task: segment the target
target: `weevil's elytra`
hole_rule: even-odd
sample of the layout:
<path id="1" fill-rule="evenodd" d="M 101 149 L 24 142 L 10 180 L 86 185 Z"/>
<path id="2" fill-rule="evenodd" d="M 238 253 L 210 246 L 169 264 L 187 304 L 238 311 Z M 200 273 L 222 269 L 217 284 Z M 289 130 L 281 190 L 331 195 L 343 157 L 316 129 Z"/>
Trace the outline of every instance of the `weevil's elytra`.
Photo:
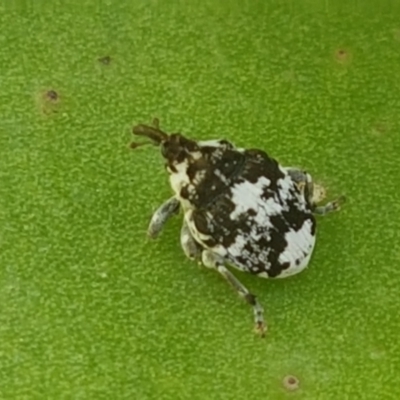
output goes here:
<path id="1" fill-rule="evenodd" d="M 265 278 L 283 278 L 299 273 L 307 267 L 315 245 L 316 231 L 316 214 L 323 215 L 338 209 L 343 197 L 322 206 L 316 205 L 324 195 L 324 191 L 314 183 L 310 174 L 297 168 L 284 167 L 262 150 L 237 148 L 227 140 L 196 141 L 177 133 L 168 134 L 160 130 L 158 120 L 154 120 L 154 126 L 138 125 L 133 128 L 133 134 L 146 137 L 160 147 L 174 195 L 158 208 L 152 217 L 148 230 L 149 236 L 156 238 L 169 218 L 181 208 L 184 216 L 181 232 L 181 245 L 187 257 L 199 260 L 207 267 L 217 270 L 230 284 L 253 308 L 256 330 L 263 336 L 266 329 L 263 314 L 263 309 L 257 299 L 225 266 L 230 265 L 240 270 Z M 133 143 L 135 148 L 145 143 Z"/>

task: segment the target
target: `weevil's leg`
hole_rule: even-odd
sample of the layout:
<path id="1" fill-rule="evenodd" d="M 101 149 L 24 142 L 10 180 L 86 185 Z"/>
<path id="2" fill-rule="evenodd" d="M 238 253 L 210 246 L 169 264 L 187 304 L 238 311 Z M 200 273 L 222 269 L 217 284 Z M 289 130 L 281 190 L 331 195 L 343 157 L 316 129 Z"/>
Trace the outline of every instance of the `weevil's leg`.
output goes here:
<path id="1" fill-rule="evenodd" d="M 341 196 L 335 200 L 330 202 L 323 206 L 318 206 L 313 209 L 313 213 L 320 215 L 325 215 L 331 212 L 339 210 L 341 205 L 345 202 L 345 196 Z"/>
<path id="2" fill-rule="evenodd" d="M 311 206 L 319 200 L 314 198 L 314 186 L 313 181 L 311 175 L 306 172 L 299 169 L 293 168 L 287 168 L 287 171 L 292 179 L 292 180 L 296 182 L 298 187 L 303 194 L 307 201 Z"/>
<path id="3" fill-rule="evenodd" d="M 306 172 L 296 168 L 289 167 L 288 166 L 287 171 L 293 180 L 297 183 L 307 183 Z"/>
<path id="4" fill-rule="evenodd" d="M 199 259 L 201 255 L 202 247 L 196 242 L 191 233 L 185 220 L 184 219 L 183 224 L 181 230 L 180 237 L 181 245 L 184 252 L 186 256 L 190 259 Z"/>
<path id="5" fill-rule="evenodd" d="M 263 337 L 265 336 L 266 326 L 264 322 L 263 313 L 263 309 L 256 297 L 256 296 L 249 292 L 247 288 L 226 268 L 224 264 L 223 259 L 216 255 L 210 250 L 204 250 L 202 253 L 202 261 L 205 266 L 211 268 L 215 268 L 229 283 L 246 302 L 250 304 L 253 308 L 256 331 Z"/>
<path id="6" fill-rule="evenodd" d="M 312 207 L 313 213 L 320 215 L 325 215 L 331 212 L 340 210 L 340 205 L 345 202 L 345 197 L 341 196 L 333 201 L 330 202 L 323 206 L 316 206 L 325 196 L 325 189 L 321 186 L 313 183 L 311 175 L 304 171 L 294 168 L 287 168 L 288 172 L 292 179 L 299 185 L 300 189 L 304 189 L 304 194 L 307 200 Z"/>
<path id="7" fill-rule="evenodd" d="M 153 239 L 157 237 L 163 228 L 168 219 L 179 212 L 179 208 L 180 204 L 178 200 L 174 197 L 171 197 L 158 208 L 154 213 L 151 219 L 147 232 L 148 236 Z"/>
<path id="8" fill-rule="evenodd" d="M 297 183 L 300 189 L 304 194 L 309 204 L 314 207 L 326 197 L 326 192 L 324 188 L 320 185 L 314 183 L 312 178 L 310 174 L 305 171 L 300 170 L 295 168 L 288 168 L 287 170 L 292 179 Z"/>

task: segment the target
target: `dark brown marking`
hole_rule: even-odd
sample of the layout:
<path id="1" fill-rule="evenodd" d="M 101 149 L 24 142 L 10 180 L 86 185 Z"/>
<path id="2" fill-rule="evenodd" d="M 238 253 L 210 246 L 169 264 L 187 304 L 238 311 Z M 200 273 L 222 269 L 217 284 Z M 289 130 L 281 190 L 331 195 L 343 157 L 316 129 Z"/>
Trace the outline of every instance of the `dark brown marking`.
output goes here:
<path id="1" fill-rule="evenodd" d="M 290 267 L 290 263 L 288 262 L 286 262 L 282 264 L 281 265 L 282 270 L 288 269 Z"/>
<path id="2" fill-rule="evenodd" d="M 184 186 L 181 188 L 180 195 L 183 199 L 187 199 L 189 198 L 189 194 L 188 187 L 186 186 Z"/>
<path id="3" fill-rule="evenodd" d="M 199 210 L 194 210 L 192 214 L 193 220 L 194 223 L 197 230 L 201 233 L 205 234 L 209 234 L 210 232 L 210 227 L 209 227 L 207 219 L 203 212 Z"/>
<path id="4" fill-rule="evenodd" d="M 217 245 L 218 244 L 216 240 L 213 238 L 212 237 L 208 238 L 208 239 L 204 241 L 204 243 L 207 247 L 211 248 Z"/>

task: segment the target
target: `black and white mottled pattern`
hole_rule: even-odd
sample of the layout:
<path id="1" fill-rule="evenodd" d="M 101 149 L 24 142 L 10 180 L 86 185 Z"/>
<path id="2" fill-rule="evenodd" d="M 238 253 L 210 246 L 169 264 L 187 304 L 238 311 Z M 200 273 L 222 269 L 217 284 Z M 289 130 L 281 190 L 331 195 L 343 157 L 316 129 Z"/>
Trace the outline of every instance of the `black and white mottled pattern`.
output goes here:
<path id="1" fill-rule="evenodd" d="M 216 269 L 253 308 L 257 330 L 263 334 L 265 330 L 262 307 L 257 300 L 232 274 L 224 265 L 228 264 L 261 277 L 282 278 L 298 273 L 308 266 L 315 244 L 316 222 L 314 214 L 322 215 L 338 209 L 341 198 L 322 206 L 316 206 L 323 191 L 314 190 L 313 178 L 304 171 L 294 168 L 284 167 L 262 150 L 237 148 L 231 143 L 225 140 L 195 141 L 178 134 L 166 134 L 157 127 L 153 128 L 145 125 L 134 127 L 135 134 L 148 137 L 161 146 L 161 152 L 166 161 L 166 166 L 174 196 L 165 202 L 153 215 L 148 232 L 150 237 L 156 237 L 168 219 L 181 207 L 185 216 L 181 232 L 181 244 L 187 257 L 201 259 L 205 266 Z"/>
<path id="2" fill-rule="evenodd" d="M 257 150 L 235 150 L 205 145 L 198 148 L 201 154 L 200 161 L 188 162 L 183 169 L 186 177 L 180 179 L 180 174 L 170 177 L 177 196 L 186 205 L 185 219 L 192 234 L 196 241 L 225 259 L 230 264 L 242 270 L 265 277 L 284 277 L 300 272 L 308 264 L 315 242 L 315 220 L 311 208 L 295 182 L 286 170 L 264 152 Z M 198 167 L 204 160 L 208 160 L 205 168 Z"/>

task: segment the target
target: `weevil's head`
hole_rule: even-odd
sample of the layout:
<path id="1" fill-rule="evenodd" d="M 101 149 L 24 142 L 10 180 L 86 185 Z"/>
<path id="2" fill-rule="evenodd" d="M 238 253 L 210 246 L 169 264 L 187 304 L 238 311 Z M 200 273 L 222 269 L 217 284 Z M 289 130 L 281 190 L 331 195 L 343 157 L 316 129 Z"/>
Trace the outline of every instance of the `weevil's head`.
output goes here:
<path id="1" fill-rule="evenodd" d="M 166 161 L 165 166 L 170 176 L 170 183 L 173 190 L 181 201 L 187 201 L 187 206 L 193 205 L 197 207 L 207 203 L 216 192 L 228 184 L 229 176 L 235 173 L 242 160 L 242 154 L 235 150 L 235 146 L 225 140 L 196 141 L 189 139 L 178 133 L 167 134 L 159 129 L 157 120 L 154 127 L 146 125 L 138 125 L 133 128 L 134 135 L 143 136 L 149 138 L 151 143 L 160 147 L 162 155 Z M 145 143 L 132 143 L 133 149 Z"/>
<path id="2" fill-rule="evenodd" d="M 154 123 L 154 127 L 142 124 L 133 127 L 133 134 L 135 135 L 149 138 L 153 144 L 160 147 L 161 153 L 166 161 L 166 169 L 171 174 L 182 172 L 187 169 L 188 166 L 192 161 L 201 157 L 200 147 L 196 141 L 189 139 L 178 133 L 168 134 L 159 129 L 157 119 Z M 146 143 L 137 143 L 135 142 L 130 146 L 134 148 L 144 145 Z"/>

